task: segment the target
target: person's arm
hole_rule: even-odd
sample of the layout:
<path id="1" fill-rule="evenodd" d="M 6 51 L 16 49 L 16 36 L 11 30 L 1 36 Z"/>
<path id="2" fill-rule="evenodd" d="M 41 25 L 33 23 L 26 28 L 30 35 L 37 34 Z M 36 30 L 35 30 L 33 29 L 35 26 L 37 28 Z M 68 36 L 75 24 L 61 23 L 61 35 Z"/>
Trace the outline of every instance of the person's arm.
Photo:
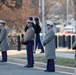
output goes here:
<path id="1" fill-rule="evenodd" d="M 25 43 L 26 42 L 32 39 L 34 35 L 34 29 L 33 31 L 32 29 L 28 31 L 28 35 L 27 33 L 24 39 Z"/>
<path id="2" fill-rule="evenodd" d="M 28 28 L 26 24 L 26 28 L 25 26 L 24 30 L 26 32 Z"/>
<path id="3" fill-rule="evenodd" d="M 5 29 L 4 28 L 1 32 L 0 38 L 0 42 L 2 42 L 2 41 L 7 35 L 7 30 Z"/>
<path id="4" fill-rule="evenodd" d="M 53 32 L 49 32 L 45 35 L 43 43 L 45 45 L 52 40 L 53 40 L 54 36 L 54 32 L 52 31 Z"/>

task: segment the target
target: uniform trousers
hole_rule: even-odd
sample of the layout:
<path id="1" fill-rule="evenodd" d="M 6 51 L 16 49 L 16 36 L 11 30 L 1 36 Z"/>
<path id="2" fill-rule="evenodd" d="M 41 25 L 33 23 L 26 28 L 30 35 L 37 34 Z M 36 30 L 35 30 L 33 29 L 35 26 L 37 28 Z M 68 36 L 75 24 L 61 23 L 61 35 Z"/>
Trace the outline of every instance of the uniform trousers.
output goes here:
<path id="1" fill-rule="evenodd" d="M 55 71 L 54 59 L 48 59 L 47 62 L 47 69 L 46 70 L 53 72 Z"/>
<path id="2" fill-rule="evenodd" d="M 3 51 L 1 52 L 2 54 L 2 61 L 7 61 L 7 51 Z"/>
<path id="3" fill-rule="evenodd" d="M 33 41 L 29 41 L 26 45 L 27 57 L 27 62 L 28 64 L 26 65 L 33 65 L 34 64 L 34 60 L 33 49 L 34 41 L 32 40 Z"/>

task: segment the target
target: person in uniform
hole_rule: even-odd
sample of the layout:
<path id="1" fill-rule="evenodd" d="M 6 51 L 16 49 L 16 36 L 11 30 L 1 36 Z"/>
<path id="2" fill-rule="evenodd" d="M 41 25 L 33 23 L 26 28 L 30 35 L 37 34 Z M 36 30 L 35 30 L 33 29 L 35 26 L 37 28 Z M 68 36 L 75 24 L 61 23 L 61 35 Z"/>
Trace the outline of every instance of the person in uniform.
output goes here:
<path id="1" fill-rule="evenodd" d="M 45 54 L 47 61 L 47 66 L 45 72 L 55 72 L 55 67 L 54 60 L 56 56 L 55 55 L 55 41 L 54 43 L 55 34 L 53 29 L 53 25 L 55 24 L 51 23 L 53 22 L 47 21 L 47 31 L 44 37 L 44 39 L 43 43 L 45 47 Z"/>
<path id="2" fill-rule="evenodd" d="M 27 65 L 23 67 L 29 67 L 27 68 L 34 67 L 34 60 L 33 51 L 34 39 L 35 32 L 33 27 L 33 23 L 34 24 L 32 20 L 29 19 L 27 20 L 28 24 L 27 25 L 28 29 L 26 30 L 26 34 L 24 38 L 24 41 L 26 45 L 27 57 Z"/>
<path id="3" fill-rule="evenodd" d="M 44 49 L 40 39 L 40 36 L 41 28 L 39 24 L 39 18 L 37 17 L 36 16 L 34 20 L 35 20 L 34 30 L 35 28 L 36 40 L 36 44 L 35 49 L 35 51 L 38 45 L 39 45 L 39 46 L 41 50 L 40 54 L 41 53 L 44 53 Z M 37 51 L 33 52 L 35 53 Z"/>
<path id="4" fill-rule="evenodd" d="M 24 29 L 25 33 L 29 27 L 26 25 Z M 31 16 L 30 15 L 29 20 L 33 21 L 33 17 Z M 33 24 L 34 26 L 34 23 Z"/>
<path id="5" fill-rule="evenodd" d="M 1 62 L 6 62 L 7 60 L 7 51 L 9 48 L 8 42 L 7 39 L 7 28 L 5 27 L 6 25 L 5 21 L 1 20 L 0 21 L 0 50 L 2 55 L 2 59 Z"/>

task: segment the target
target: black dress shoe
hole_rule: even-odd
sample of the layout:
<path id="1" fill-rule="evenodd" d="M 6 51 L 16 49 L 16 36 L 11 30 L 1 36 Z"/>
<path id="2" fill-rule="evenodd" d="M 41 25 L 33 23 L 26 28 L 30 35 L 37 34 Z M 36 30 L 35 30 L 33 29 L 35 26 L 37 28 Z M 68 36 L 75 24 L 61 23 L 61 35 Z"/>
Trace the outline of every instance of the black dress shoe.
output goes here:
<path id="1" fill-rule="evenodd" d="M 35 53 L 37 52 L 32 52 Z"/>
<path id="2" fill-rule="evenodd" d="M 52 71 L 46 70 L 43 71 L 47 72 L 51 72 Z"/>
<path id="3" fill-rule="evenodd" d="M 43 53 L 45 52 L 41 52 L 39 53 Z"/>
<path id="4" fill-rule="evenodd" d="M 7 62 L 7 60 L 1 60 L 0 62 Z"/>
<path id="5" fill-rule="evenodd" d="M 23 66 L 29 68 L 35 67 L 32 65 L 25 65 L 27 66 Z"/>
<path id="6" fill-rule="evenodd" d="M 45 70 L 43 71 L 48 72 L 54 72 L 56 71 Z"/>

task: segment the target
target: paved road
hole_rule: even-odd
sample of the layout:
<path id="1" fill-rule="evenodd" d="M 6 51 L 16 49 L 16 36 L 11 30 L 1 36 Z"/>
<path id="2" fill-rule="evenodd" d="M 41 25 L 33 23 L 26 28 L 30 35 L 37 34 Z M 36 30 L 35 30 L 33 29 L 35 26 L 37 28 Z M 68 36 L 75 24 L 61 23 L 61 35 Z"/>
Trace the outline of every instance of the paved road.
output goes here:
<path id="1" fill-rule="evenodd" d="M 0 62 L 0 75 L 74 75 L 76 74 L 72 74 L 68 73 L 70 74 L 66 73 L 62 73 L 58 72 L 50 73 L 51 72 L 47 73 L 49 72 L 44 72 L 43 69 L 37 68 L 38 67 L 32 68 L 26 68 L 25 69 L 24 64 L 22 64 L 11 62 L 3 63 L 5 62 L 1 63 L 3 62 Z"/>
<path id="2" fill-rule="evenodd" d="M 59 52 L 61 53 L 57 52 L 56 51 L 56 55 L 57 57 L 68 58 L 74 59 L 75 55 L 74 53 L 63 53 Z"/>

